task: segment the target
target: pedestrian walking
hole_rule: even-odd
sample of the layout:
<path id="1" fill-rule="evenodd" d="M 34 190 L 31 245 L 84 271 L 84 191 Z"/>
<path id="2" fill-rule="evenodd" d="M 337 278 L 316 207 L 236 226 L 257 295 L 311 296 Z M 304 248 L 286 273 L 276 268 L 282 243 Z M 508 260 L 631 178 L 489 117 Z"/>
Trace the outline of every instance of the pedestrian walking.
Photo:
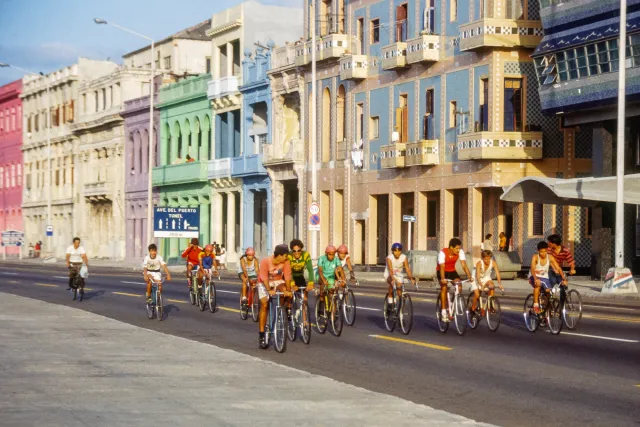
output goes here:
<path id="1" fill-rule="evenodd" d="M 491 242 L 492 234 L 487 234 L 481 246 L 481 249 L 485 251 L 493 251 L 494 249 L 493 243 Z"/>
<path id="2" fill-rule="evenodd" d="M 508 249 L 507 244 L 507 238 L 504 232 L 500 232 L 499 237 L 499 251 L 503 252 L 507 252 Z"/>
<path id="3" fill-rule="evenodd" d="M 223 243 L 220 247 L 220 261 L 221 269 L 226 270 L 226 251 L 225 246 Z"/>

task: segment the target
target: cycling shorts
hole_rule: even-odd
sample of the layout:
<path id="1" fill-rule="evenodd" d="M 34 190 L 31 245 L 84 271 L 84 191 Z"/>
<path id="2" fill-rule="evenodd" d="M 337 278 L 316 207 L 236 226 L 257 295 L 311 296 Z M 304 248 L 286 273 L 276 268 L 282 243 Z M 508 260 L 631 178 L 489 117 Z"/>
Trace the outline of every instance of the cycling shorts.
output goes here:
<path id="1" fill-rule="evenodd" d="M 480 287 L 479 288 L 478 283 L 475 279 L 471 284 L 470 289 L 471 293 L 477 290 L 484 290 L 493 289 L 496 287 L 493 285 L 487 286 L 488 281 L 489 282 L 493 280 L 490 278 L 483 280 Z"/>
<path id="2" fill-rule="evenodd" d="M 269 293 L 266 287 L 263 283 L 259 283 L 258 286 L 259 299 L 267 298 L 269 297 Z M 277 281 L 273 281 L 269 282 L 269 285 L 270 289 L 274 289 L 281 285 L 285 284 L 285 280 L 275 280 Z"/>
<path id="3" fill-rule="evenodd" d="M 445 279 L 453 281 L 457 280 L 461 279 L 460 278 L 459 274 L 455 271 L 449 272 L 445 271 Z M 438 273 L 438 277 L 440 280 L 440 274 L 438 270 L 437 275 Z"/>
<path id="4" fill-rule="evenodd" d="M 540 279 L 541 285 L 541 289 L 549 290 L 553 288 L 553 284 L 552 286 L 551 281 L 549 278 L 538 278 L 539 281 Z M 531 277 L 530 275 L 529 282 L 532 287 L 535 287 L 535 281 L 532 275 Z"/>
<path id="5" fill-rule="evenodd" d="M 147 271 L 147 275 L 152 281 L 156 283 L 160 283 L 162 279 L 161 272 L 159 271 Z"/>
<path id="6" fill-rule="evenodd" d="M 296 287 L 297 286 L 299 288 L 306 288 L 307 286 L 307 282 L 303 275 L 299 276 L 293 276 L 293 280 Z"/>

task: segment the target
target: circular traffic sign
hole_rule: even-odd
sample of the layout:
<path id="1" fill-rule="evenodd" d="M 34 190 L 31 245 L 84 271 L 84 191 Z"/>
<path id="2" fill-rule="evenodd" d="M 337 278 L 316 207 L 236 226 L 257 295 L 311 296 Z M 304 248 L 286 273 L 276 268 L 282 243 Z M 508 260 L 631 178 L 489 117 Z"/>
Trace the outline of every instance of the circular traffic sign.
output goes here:
<path id="1" fill-rule="evenodd" d="M 315 215 L 319 214 L 320 210 L 320 208 L 318 204 L 316 203 L 312 203 L 309 207 L 309 212 L 311 215 Z"/>
<path id="2" fill-rule="evenodd" d="M 309 223 L 312 225 L 319 225 L 320 221 L 320 219 L 319 215 L 315 214 L 316 215 L 311 215 L 309 218 Z"/>

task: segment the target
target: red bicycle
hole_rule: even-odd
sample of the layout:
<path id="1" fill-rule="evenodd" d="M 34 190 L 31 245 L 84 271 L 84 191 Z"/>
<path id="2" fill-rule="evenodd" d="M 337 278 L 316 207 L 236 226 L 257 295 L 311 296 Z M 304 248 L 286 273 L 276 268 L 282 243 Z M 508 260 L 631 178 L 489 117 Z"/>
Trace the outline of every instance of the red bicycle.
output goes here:
<path id="1" fill-rule="evenodd" d="M 249 310 L 251 310 L 251 316 L 253 321 L 256 322 L 258 321 L 259 309 L 259 301 L 258 290 L 256 286 L 257 279 L 251 279 L 246 282 L 246 288 L 247 301 L 240 301 L 240 316 L 242 320 L 246 320 L 248 316 Z"/>

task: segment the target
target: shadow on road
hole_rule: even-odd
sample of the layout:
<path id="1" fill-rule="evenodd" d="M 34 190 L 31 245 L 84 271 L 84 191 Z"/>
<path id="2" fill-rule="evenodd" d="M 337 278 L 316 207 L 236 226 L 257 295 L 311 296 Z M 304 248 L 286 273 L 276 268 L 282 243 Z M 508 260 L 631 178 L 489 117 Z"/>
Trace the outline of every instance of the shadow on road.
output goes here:
<path id="1" fill-rule="evenodd" d="M 103 296 L 105 292 L 104 290 L 98 290 L 100 291 L 95 291 L 85 292 L 83 299 L 85 300 L 89 300 Z"/>
<path id="2" fill-rule="evenodd" d="M 166 319 L 169 315 L 170 314 L 175 311 L 176 312 L 180 312 L 180 308 L 177 306 L 173 304 L 169 304 L 171 305 L 165 305 L 164 310 L 164 315 L 163 319 Z"/>

